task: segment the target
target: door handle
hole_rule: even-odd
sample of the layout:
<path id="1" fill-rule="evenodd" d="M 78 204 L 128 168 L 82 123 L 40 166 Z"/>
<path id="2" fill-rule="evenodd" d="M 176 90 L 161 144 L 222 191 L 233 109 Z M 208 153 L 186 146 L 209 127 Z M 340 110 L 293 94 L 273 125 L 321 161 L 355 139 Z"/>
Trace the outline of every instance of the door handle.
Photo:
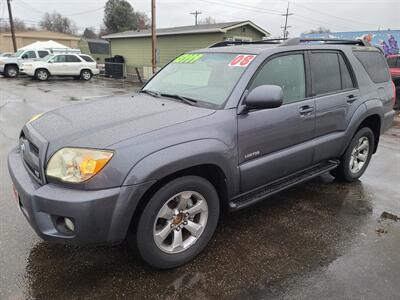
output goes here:
<path id="1" fill-rule="evenodd" d="M 300 115 L 307 115 L 313 112 L 313 107 L 307 105 L 305 106 L 300 107 L 299 111 Z"/>
<path id="2" fill-rule="evenodd" d="M 349 95 L 346 97 L 347 104 L 348 103 L 352 103 L 357 100 L 357 97 L 353 94 Z"/>

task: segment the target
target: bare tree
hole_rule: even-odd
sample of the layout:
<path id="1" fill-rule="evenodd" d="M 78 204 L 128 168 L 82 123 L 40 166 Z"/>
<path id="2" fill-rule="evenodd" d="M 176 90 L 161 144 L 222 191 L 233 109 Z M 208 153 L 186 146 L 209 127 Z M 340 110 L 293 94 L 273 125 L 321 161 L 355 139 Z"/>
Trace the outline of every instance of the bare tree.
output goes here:
<path id="1" fill-rule="evenodd" d="M 312 34 L 326 33 L 330 33 L 332 31 L 329 29 L 325 28 L 321 26 L 315 29 L 313 29 L 305 33 Z"/>
<path id="2" fill-rule="evenodd" d="M 213 17 L 209 16 L 203 19 L 200 19 L 198 23 L 201 24 L 215 24 L 216 22 L 216 21 Z"/>
<path id="3" fill-rule="evenodd" d="M 63 16 L 55 11 L 53 13 L 49 13 L 47 12 L 44 14 L 40 23 L 41 28 L 47 30 L 51 31 L 64 33 L 69 34 L 76 34 L 77 30 L 77 28 L 74 22 L 68 18 Z"/>
<path id="4" fill-rule="evenodd" d="M 14 18 L 14 26 L 16 31 L 23 31 L 32 30 L 36 30 L 36 28 L 32 26 L 27 26 L 24 21 L 17 18 Z M 10 25 L 7 19 L 2 21 L 0 21 L 0 32 L 6 32 L 10 31 Z"/>

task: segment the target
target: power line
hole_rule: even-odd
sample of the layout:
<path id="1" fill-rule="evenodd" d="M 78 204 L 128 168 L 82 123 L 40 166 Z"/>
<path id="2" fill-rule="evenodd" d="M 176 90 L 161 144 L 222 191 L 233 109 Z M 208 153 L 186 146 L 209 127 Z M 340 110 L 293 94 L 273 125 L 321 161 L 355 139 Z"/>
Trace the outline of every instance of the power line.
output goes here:
<path id="1" fill-rule="evenodd" d="M 195 10 L 194 12 L 190 12 L 191 15 L 194 15 L 195 19 L 195 24 L 197 27 L 198 23 L 198 15 L 202 14 L 202 12 L 200 11 Z"/>

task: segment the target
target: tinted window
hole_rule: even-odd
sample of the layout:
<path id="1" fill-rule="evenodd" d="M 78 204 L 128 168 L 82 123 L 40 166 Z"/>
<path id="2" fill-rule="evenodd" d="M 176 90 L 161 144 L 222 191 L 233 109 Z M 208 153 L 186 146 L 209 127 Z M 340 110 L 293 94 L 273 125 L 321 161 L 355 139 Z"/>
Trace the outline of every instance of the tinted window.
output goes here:
<path id="1" fill-rule="evenodd" d="M 42 58 L 46 57 L 49 53 L 50 52 L 44 51 L 38 51 L 38 54 L 40 58 Z"/>
<path id="2" fill-rule="evenodd" d="M 81 62 L 81 60 L 77 57 L 73 55 L 67 55 L 67 62 L 72 62 L 76 63 L 77 62 Z"/>
<path id="3" fill-rule="evenodd" d="M 95 62 L 92 58 L 88 56 L 80 55 L 81 58 L 87 62 Z"/>
<path id="4" fill-rule="evenodd" d="M 302 54 L 293 54 L 274 58 L 265 64 L 259 71 L 251 84 L 249 89 L 251 90 L 261 85 L 277 85 L 282 87 L 284 95 L 284 103 L 291 103 L 305 98 L 305 76 L 304 59 Z"/>
<path id="5" fill-rule="evenodd" d="M 36 55 L 34 51 L 28 51 L 23 54 L 23 58 L 36 58 Z"/>
<path id="6" fill-rule="evenodd" d="M 342 84 L 342 89 L 347 89 L 354 88 L 353 80 L 352 79 L 349 69 L 344 60 L 342 55 L 339 55 L 340 70 L 341 74 Z"/>
<path id="7" fill-rule="evenodd" d="M 55 56 L 52 60 L 54 62 L 58 63 L 62 63 L 66 62 L 66 55 L 59 55 Z"/>
<path id="8" fill-rule="evenodd" d="M 385 59 L 381 53 L 377 51 L 355 51 L 354 54 L 364 67 L 366 71 L 370 77 L 373 82 L 378 83 L 386 82 L 390 80 L 390 76 Z"/>
<path id="9" fill-rule="evenodd" d="M 332 92 L 341 90 L 341 81 L 338 54 L 333 52 L 313 52 L 310 57 L 310 61 L 312 74 L 313 94 L 315 95 L 324 94 Z"/>

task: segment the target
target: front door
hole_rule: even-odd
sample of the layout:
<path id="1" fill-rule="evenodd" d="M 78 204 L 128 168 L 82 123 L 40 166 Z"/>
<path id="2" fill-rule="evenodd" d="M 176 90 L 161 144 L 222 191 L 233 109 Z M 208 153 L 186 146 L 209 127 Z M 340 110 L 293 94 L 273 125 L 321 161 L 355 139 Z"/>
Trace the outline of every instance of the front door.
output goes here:
<path id="1" fill-rule="evenodd" d="M 66 60 L 66 55 L 58 55 L 53 58 L 52 59 L 49 64 L 48 67 L 49 70 L 52 75 L 66 75 L 68 64 Z"/>
<path id="2" fill-rule="evenodd" d="M 295 52 L 270 58 L 259 70 L 249 86 L 249 91 L 260 85 L 277 85 L 282 87 L 284 94 L 283 105 L 278 108 L 259 110 L 253 110 L 238 116 L 238 130 L 239 164 L 241 176 L 241 192 L 245 192 L 302 169 L 310 165 L 313 158 L 313 147 L 310 142 L 314 136 L 315 124 L 315 100 L 307 98 L 306 87 L 306 73 L 304 52 Z"/>

